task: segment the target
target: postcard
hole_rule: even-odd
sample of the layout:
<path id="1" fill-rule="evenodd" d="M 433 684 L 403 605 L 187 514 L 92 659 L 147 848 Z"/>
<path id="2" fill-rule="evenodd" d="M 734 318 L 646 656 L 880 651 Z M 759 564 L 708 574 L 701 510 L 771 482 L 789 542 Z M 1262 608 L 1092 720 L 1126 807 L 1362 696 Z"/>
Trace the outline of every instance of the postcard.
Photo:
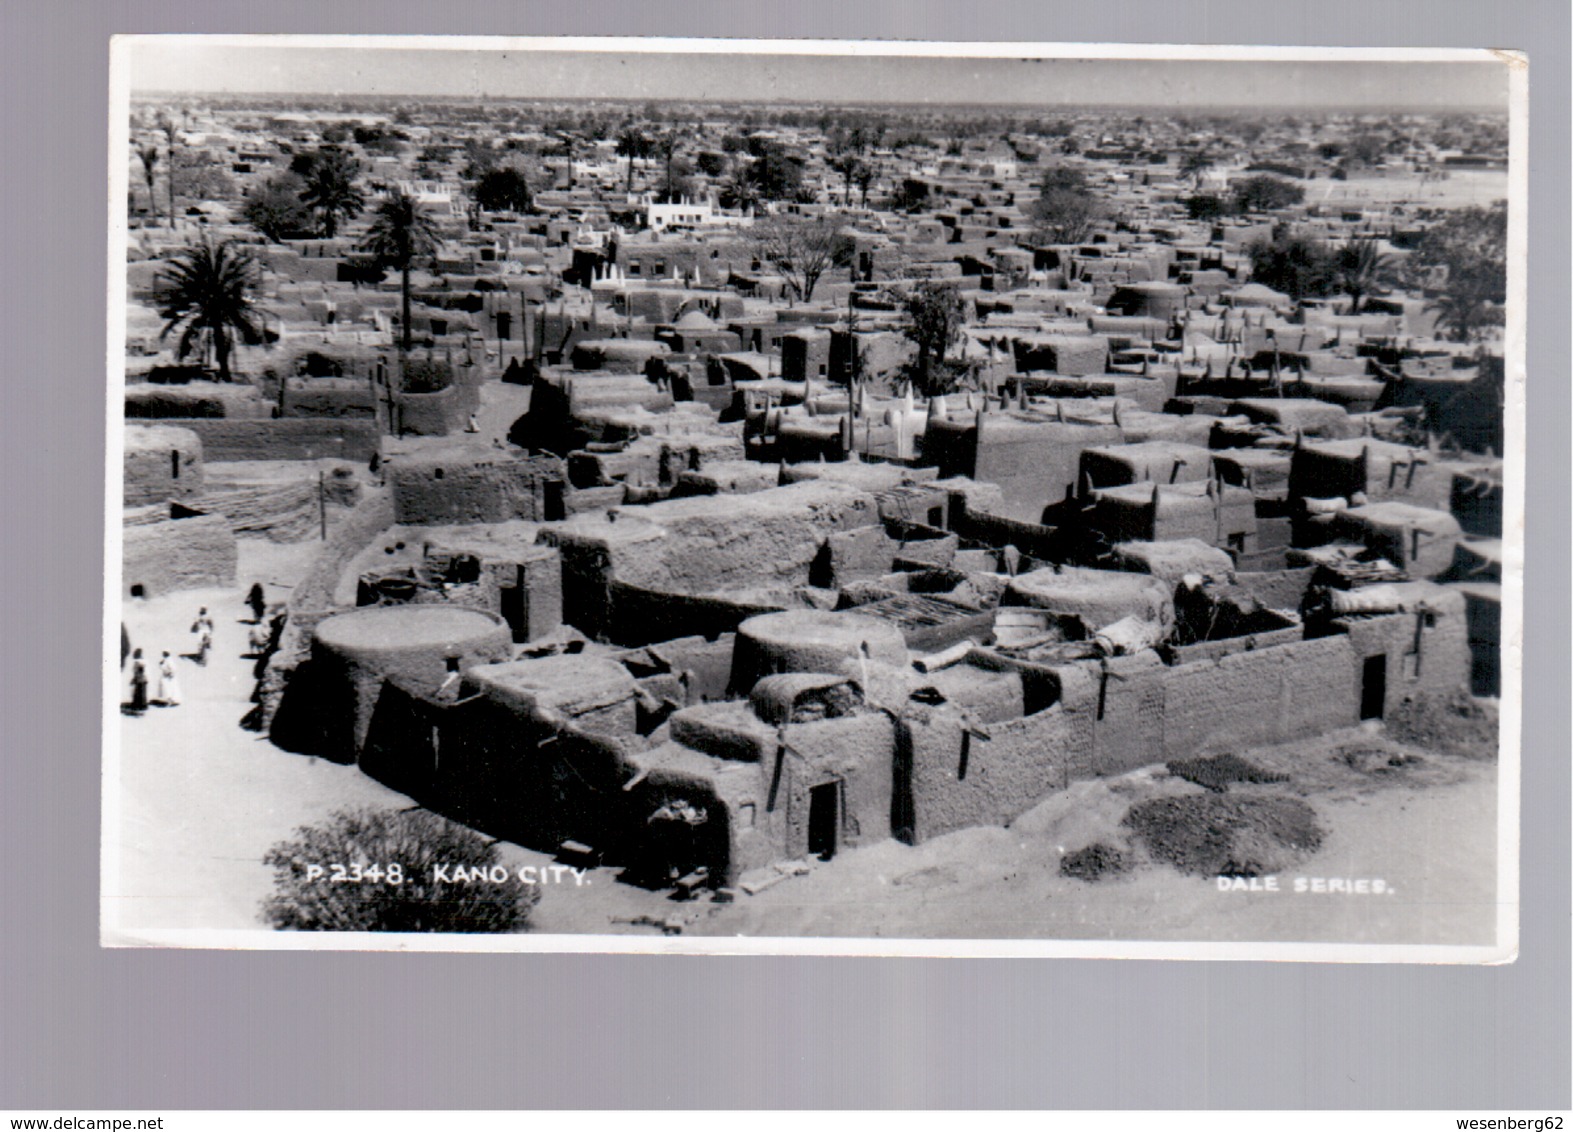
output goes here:
<path id="1" fill-rule="evenodd" d="M 817 41 L 125 36 L 112 49 L 102 942 L 109 947 L 1103 957 L 1501 963 L 1516 955 L 1524 470 L 1525 57 L 1508 52 Z"/>

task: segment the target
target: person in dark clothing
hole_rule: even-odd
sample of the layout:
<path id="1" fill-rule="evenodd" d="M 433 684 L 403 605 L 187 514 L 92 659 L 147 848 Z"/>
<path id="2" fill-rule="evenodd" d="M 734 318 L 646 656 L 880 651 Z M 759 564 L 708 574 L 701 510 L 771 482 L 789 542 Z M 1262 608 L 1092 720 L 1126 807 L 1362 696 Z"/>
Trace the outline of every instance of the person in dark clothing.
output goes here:
<path id="1" fill-rule="evenodd" d="M 132 654 L 132 664 L 130 681 L 131 691 L 131 699 L 129 709 L 132 714 L 141 715 L 146 712 L 148 705 L 148 675 L 141 648 L 136 648 Z"/>
<path id="2" fill-rule="evenodd" d="M 254 582 L 247 594 L 246 603 L 251 609 L 254 623 L 261 623 L 266 607 L 266 600 L 264 588 L 260 582 Z"/>
<path id="3" fill-rule="evenodd" d="M 190 630 L 198 636 L 196 651 L 193 657 L 199 665 L 206 666 L 208 654 L 213 644 L 214 625 L 206 607 L 201 607 L 196 620 Z"/>

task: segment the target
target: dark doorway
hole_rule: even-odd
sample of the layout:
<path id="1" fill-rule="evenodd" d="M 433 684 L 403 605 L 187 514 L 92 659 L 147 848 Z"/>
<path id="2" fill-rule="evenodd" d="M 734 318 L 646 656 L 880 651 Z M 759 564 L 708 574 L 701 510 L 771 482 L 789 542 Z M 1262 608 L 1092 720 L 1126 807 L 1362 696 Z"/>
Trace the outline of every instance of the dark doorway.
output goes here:
<path id="1" fill-rule="evenodd" d="M 1386 674 L 1387 658 L 1385 654 L 1378 654 L 1364 659 L 1362 675 L 1360 715 L 1361 720 L 1372 719 L 1382 719 L 1384 712 L 1386 689 Z"/>
<path id="2" fill-rule="evenodd" d="M 511 311 L 498 311 L 496 315 L 497 337 L 501 340 L 511 339 L 512 319 Z"/>
<path id="3" fill-rule="evenodd" d="M 499 586 L 500 612 L 512 631 L 514 641 L 518 643 L 527 640 L 524 566 L 516 566 L 516 574 L 513 585 Z"/>
<path id="4" fill-rule="evenodd" d="M 549 480 L 543 484 L 543 521 L 559 521 L 566 517 L 564 490 L 564 485 L 562 481 Z"/>
<path id="5" fill-rule="evenodd" d="M 833 858 L 837 848 L 837 834 L 839 822 L 839 783 L 834 781 L 810 788 L 808 833 L 808 853 L 826 860 Z"/>

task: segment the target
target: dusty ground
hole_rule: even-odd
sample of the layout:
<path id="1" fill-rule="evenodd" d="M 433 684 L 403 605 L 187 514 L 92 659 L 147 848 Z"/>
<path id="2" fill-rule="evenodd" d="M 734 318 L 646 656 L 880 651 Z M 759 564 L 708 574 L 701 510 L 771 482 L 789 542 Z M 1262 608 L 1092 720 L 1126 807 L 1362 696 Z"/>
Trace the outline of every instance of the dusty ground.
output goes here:
<path id="1" fill-rule="evenodd" d="M 1477 170 L 1460 169 L 1451 171 L 1446 180 L 1421 183 L 1417 175 L 1376 178 L 1354 178 L 1346 181 L 1320 180 L 1305 183 L 1307 202 L 1357 205 L 1394 202 L 1411 202 L 1428 207 L 1456 207 L 1474 205 L 1488 205 L 1507 196 L 1507 173 L 1501 170 Z"/>
<path id="2" fill-rule="evenodd" d="M 1214 878 L 1186 875 L 1154 858 L 1123 820 L 1132 805 L 1153 798 L 1214 796 L 1202 786 L 1155 767 L 1114 779 L 1083 782 L 1046 800 L 1008 828 L 969 829 L 914 847 L 891 841 L 845 852 L 759 893 L 725 904 L 706 899 L 683 903 L 621 883 L 606 869 L 548 886 L 534 918 L 539 932 L 611 933 L 658 931 L 640 919 L 681 922 L 684 933 L 705 935 L 1311 941 L 1483 944 L 1491 942 L 1495 872 L 1496 763 L 1406 748 L 1370 725 L 1290 745 L 1241 753 L 1266 781 L 1229 783 L 1227 797 L 1293 797 L 1310 805 L 1322 836 L 1318 849 L 1279 871 L 1280 892 L 1220 892 Z M 243 540 L 237 589 L 196 591 L 126 604 L 124 618 L 133 642 L 154 657 L 163 649 L 182 654 L 194 643 L 188 629 L 198 607 L 206 604 L 216 621 L 215 649 L 206 667 L 179 661 L 185 703 L 122 719 L 120 868 L 104 880 L 109 921 L 125 928 L 258 929 L 258 907 L 271 888 L 271 873 L 259 862 L 270 846 L 343 806 L 413 804 L 352 767 L 285 753 L 238 724 L 250 705 L 252 661 L 242 658 L 249 614 L 241 599 L 253 579 L 267 582 L 269 600 L 283 600 L 317 545 Z M 1129 870 L 1094 883 L 1061 874 L 1061 858 L 1095 844 L 1117 847 Z M 1381 879 L 1383 895 L 1294 893 L 1295 877 Z M 551 864 L 544 855 L 505 844 L 502 857 L 510 866 Z"/>
<path id="3" fill-rule="evenodd" d="M 1250 752 L 1251 761 L 1292 775 L 1281 785 L 1233 784 L 1229 790 L 1242 796 L 1293 795 L 1311 804 L 1323 833 L 1321 847 L 1278 875 L 1281 892 L 1220 892 L 1214 878 L 1189 876 L 1151 860 L 1121 823 L 1132 804 L 1152 798 L 1206 795 L 1204 789 L 1153 767 L 1114 779 L 1083 782 L 1048 799 L 1007 829 L 968 829 L 913 848 L 890 842 L 850 852 L 734 905 L 717 907 L 685 930 L 697 933 L 1017 938 L 1379 942 L 1485 944 L 1492 942 L 1495 880 L 1495 763 L 1422 754 L 1423 761 L 1389 775 L 1356 770 L 1341 757 L 1341 749 L 1388 748 L 1378 732 L 1355 729 L 1269 751 Z M 1060 858 L 1096 843 L 1117 845 L 1135 864 L 1125 876 L 1093 883 L 1060 875 Z M 1293 878 L 1382 878 L 1391 895 L 1293 893 Z"/>

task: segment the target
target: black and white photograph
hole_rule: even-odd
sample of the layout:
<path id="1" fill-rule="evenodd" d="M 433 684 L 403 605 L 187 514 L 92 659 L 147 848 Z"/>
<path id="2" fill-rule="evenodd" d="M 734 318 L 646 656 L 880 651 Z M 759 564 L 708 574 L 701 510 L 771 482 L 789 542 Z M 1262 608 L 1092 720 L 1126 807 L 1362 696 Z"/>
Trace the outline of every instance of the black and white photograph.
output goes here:
<path id="1" fill-rule="evenodd" d="M 1507 963 L 1517 955 L 1524 462 L 1525 56 L 1497 51 L 766 41 L 173 35 L 116 37 L 111 54 L 101 942 L 112 947 L 1000 956 Z"/>

